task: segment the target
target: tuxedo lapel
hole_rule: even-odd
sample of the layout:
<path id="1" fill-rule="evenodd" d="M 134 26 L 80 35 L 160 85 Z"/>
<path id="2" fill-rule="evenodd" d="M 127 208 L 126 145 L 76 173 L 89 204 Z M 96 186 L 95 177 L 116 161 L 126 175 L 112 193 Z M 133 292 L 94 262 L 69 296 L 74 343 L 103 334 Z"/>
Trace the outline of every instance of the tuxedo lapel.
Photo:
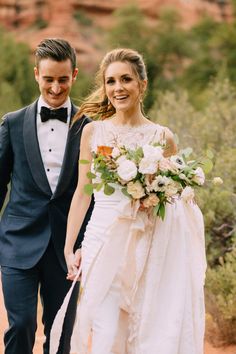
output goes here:
<path id="1" fill-rule="evenodd" d="M 70 184 L 73 173 L 74 175 L 74 170 L 75 164 L 78 164 L 78 160 L 80 144 L 81 131 L 85 123 L 86 117 L 83 117 L 74 123 L 70 128 L 68 134 L 65 152 L 64 155 L 62 167 L 57 186 L 53 196 L 55 198 L 62 194 L 66 189 L 69 184 Z M 71 121 L 77 110 L 76 107 L 72 103 Z"/>
<path id="2" fill-rule="evenodd" d="M 37 101 L 27 107 L 24 119 L 23 132 L 23 136 L 25 149 L 28 162 L 32 175 L 36 183 L 42 192 L 43 192 L 51 197 L 52 193 L 46 174 L 41 156 L 37 135 L 36 123 L 36 119 Z"/>

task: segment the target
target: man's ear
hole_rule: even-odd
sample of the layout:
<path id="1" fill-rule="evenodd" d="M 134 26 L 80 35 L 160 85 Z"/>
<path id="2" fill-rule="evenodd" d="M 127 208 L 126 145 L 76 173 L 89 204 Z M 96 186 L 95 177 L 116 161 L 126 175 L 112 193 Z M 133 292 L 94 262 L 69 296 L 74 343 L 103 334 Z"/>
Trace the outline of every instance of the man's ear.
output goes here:
<path id="1" fill-rule="evenodd" d="M 35 79 L 38 83 L 39 72 L 37 67 L 35 65 L 34 69 L 34 73 Z"/>
<path id="2" fill-rule="evenodd" d="M 76 80 L 78 72 L 79 71 L 78 68 L 75 68 L 75 69 L 72 75 L 73 82 Z"/>

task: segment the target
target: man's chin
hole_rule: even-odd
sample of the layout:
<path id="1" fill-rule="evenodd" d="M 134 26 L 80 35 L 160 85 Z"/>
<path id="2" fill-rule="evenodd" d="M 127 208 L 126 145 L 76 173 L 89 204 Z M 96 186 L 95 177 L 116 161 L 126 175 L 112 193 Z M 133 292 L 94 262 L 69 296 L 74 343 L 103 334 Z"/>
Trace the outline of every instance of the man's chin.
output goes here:
<path id="1" fill-rule="evenodd" d="M 66 100 L 65 98 L 64 100 L 60 98 L 60 100 L 55 98 L 56 99 L 51 99 L 46 102 L 50 105 L 50 107 L 56 108 L 61 106 Z"/>

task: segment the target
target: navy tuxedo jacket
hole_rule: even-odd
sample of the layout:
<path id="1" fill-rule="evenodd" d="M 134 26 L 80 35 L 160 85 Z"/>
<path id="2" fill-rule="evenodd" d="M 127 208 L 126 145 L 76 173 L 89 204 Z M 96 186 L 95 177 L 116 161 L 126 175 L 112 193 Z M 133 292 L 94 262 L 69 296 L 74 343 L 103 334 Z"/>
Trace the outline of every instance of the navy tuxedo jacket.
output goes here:
<path id="1" fill-rule="evenodd" d="M 77 184 L 78 174 L 78 164 L 81 132 L 84 125 L 90 121 L 88 117 L 83 117 L 70 127 L 67 140 L 63 163 L 57 187 L 54 193 L 52 194 L 41 157 L 37 136 L 36 125 L 36 115 L 37 101 L 22 109 L 5 115 L 3 122 L 0 128 L 0 209 L 2 208 L 7 192 L 7 185 L 11 181 L 10 199 L 4 212 L 0 224 L 0 265 L 23 269 L 31 268 L 40 260 L 51 238 L 61 266 L 66 270 L 66 266 L 64 258 L 64 251 L 67 217 L 72 197 Z M 76 243 L 76 249 L 81 243 L 87 222 L 89 220 L 92 208 L 91 204 Z M 76 107 L 72 104 L 72 117 L 76 112 Z"/>

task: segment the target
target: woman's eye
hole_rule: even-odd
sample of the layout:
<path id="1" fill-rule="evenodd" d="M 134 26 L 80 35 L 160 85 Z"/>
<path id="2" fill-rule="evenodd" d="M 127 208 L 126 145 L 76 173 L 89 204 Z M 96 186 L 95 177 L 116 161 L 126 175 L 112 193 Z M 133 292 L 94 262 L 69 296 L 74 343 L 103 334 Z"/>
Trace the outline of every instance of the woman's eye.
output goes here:
<path id="1" fill-rule="evenodd" d="M 125 77 L 124 79 L 123 77 L 124 82 L 129 82 L 133 79 L 129 77 Z"/>
<path id="2" fill-rule="evenodd" d="M 114 82 L 114 80 L 110 79 L 109 80 L 108 79 L 106 83 L 109 84 L 113 84 Z"/>

